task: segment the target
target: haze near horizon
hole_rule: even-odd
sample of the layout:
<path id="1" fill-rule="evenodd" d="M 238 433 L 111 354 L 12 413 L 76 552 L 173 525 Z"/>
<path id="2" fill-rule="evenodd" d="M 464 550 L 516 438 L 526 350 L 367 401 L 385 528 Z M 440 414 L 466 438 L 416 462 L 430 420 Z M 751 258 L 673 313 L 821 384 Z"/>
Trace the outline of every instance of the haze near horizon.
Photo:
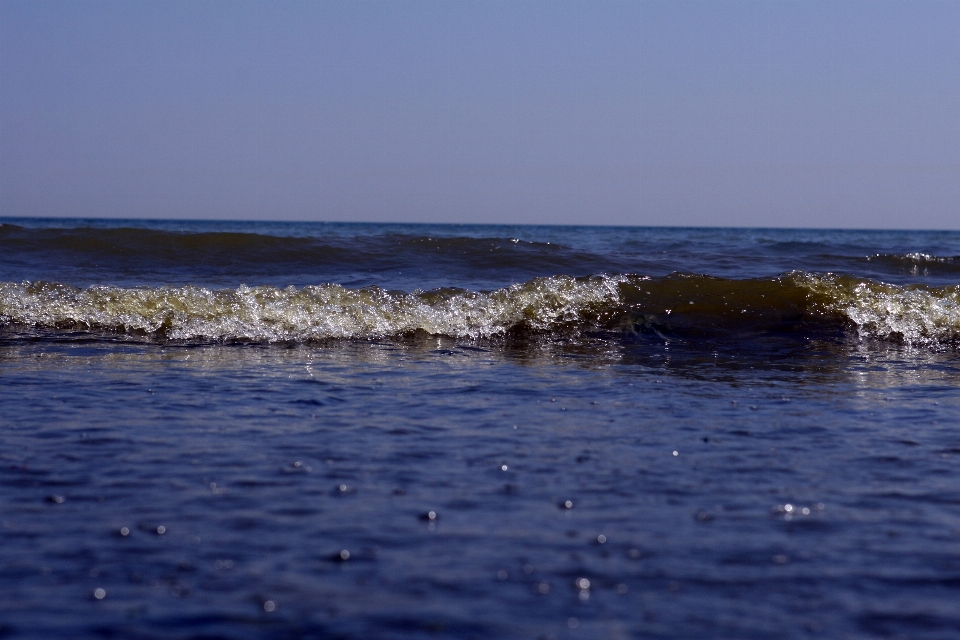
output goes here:
<path id="1" fill-rule="evenodd" d="M 392 3 L 32 2 L 2 0 L 0 15 L 0 216 L 98 217 L 488 223 L 960 229 L 960 3 L 956 2 L 427 2 Z"/>

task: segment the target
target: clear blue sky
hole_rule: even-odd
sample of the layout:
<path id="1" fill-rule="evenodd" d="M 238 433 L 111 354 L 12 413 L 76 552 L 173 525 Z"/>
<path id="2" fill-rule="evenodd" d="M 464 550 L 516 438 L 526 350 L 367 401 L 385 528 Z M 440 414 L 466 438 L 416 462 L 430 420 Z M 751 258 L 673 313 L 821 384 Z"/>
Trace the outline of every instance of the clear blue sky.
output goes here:
<path id="1" fill-rule="evenodd" d="M 960 1 L 818 2 L 467 2 L 57 2 L 0 0 L 0 215 L 662 225 L 960 228 Z"/>

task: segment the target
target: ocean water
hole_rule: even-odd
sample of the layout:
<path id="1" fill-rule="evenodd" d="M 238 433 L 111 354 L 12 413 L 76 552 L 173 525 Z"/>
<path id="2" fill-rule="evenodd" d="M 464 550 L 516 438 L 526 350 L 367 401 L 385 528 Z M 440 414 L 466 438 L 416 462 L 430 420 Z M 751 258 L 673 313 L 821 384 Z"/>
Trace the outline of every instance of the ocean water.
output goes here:
<path id="1" fill-rule="evenodd" d="M 5 219 L 0 230 L 0 638 L 958 638 L 960 630 L 960 232 L 924 232 L 272 223 Z"/>

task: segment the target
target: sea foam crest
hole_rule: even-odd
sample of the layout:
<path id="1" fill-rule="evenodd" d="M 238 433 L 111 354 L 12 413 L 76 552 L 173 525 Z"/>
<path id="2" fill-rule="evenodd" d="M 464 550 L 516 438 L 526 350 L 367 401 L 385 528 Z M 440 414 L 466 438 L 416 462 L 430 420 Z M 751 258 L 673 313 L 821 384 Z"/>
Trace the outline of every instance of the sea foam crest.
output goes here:
<path id="1" fill-rule="evenodd" d="M 913 345 L 941 345 L 960 342 L 960 286 L 932 288 L 920 286 L 900 286 L 847 277 L 803 275 L 799 279 L 822 303 L 826 311 L 841 314 L 856 325 L 859 335 L 863 338 L 887 340 Z"/>
<path id="2" fill-rule="evenodd" d="M 81 289 L 53 282 L 0 283 L 0 325 L 16 325 L 56 331 L 113 331 L 132 335 L 190 341 L 303 341 L 344 338 L 381 338 L 418 332 L 471 339 L 501 336 L 517 329 L 549 334 L 593 330 L 685 337 L 780 332 L 802 336 L 847 325 L 863 339 L 877 339 L 912 345 L 960 345 L 960 287 L 898 286 L 850 276 L 793 272 L 771 280 L 728 280 L 681 273 L 654 279 L 635 275 L 539 278 L 486 293 L 449 289 L 409 293 L 388 291 L 378 288 L 348 289 L 336 284 L 280 288 L 265 286 L 215 290 L 195 286 L 126 288 L 97 286 Z"/>
<path id="3" fill-rule="evenodd" d="M 57 283 L 0 283 L 0 322 L 54 329 L 119 331 L 178 340 L 226 340 L 297 341 L 336 338 L 373 338 L 406 334 L 417 331 L 463 338 L 493 337 L 522 326 L 538 331 L 551 330 L 565 323 L 577 323 L 593 308 L 618 304 L 618 277 L 594 276 L 585 279 L 554 275 L 486 293 L 455 290 L 405 293 L 373 288 L 353 290 L 334 284 L 296 288 L 256 287 L 216 290 L 199 287 L 122 288 L 98 285 L 83 290 Z"/>

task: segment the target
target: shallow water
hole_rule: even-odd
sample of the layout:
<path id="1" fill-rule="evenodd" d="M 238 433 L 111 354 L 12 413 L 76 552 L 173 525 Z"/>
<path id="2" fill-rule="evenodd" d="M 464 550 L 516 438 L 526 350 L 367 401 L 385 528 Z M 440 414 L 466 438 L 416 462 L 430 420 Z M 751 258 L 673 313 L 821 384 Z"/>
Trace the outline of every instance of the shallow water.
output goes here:
<path id="1" fill-rule="evenodd" d="M 956 637 L 960 630 L 960 361 L 950 314 L 960 234 L 776 231 L 424 227 L 151 223 L 174 249 L 133 251 L 127 240 L 65 222 L 17 222 L 0 230 L 0 281 L 8 283 L 0 317 L 0 634 L 8 637 L 261 638 L 675 638 Z M 170 331 L 199 316 L 167 314 L 155 331 L 145 310 L 89 302 L 105 286 L 113 297 L 191 287 L 229 298 L 241 287 L 311 287 L 328 283 L 350 292 L 374 286 L 401 308 L 412 296 L 454 326 L 445 336 L 411 324 L 339 337 L 288 333 L 335 317 L 356 318 L 353 307 L 291 303 L 286 335 L 249 335 L 253 327 L 278 329 L 274 316 L 208 315 L 206 329 L 171 337 Z M 497 289 L 595 283 L 597 274 L 634 283 L 588 304 L 535 301 L 475 333 L 456 334 L 463 311 L 448 302 L 496 296 Z M 854 291 L 831 310 L 817 292 L 794 291 L 763 307 L 770 290 L 795 286 L 786 272 Z M 654 309 L 645 296 L 688 298 L 691 283 L 713 288 L 685 312 Z M 708 303 L 725 295 L 753 301 L 746 321 Z M 524 249 L 502 260 L 483 258 L 502 238 Z M 37 281 L 62 284 L 54 298 L 21 296 Z M 287 238 L 305 238 L 313 248 L 278 257 Z M 248 232 L 248 261 L 222 232 Z M 855 315 L 885 311 L 888 331 Z M 431 253 L 433 236 L 461 238 Z M 346 248 L 340 257 L 320 248 L 338 243 Z"/>

